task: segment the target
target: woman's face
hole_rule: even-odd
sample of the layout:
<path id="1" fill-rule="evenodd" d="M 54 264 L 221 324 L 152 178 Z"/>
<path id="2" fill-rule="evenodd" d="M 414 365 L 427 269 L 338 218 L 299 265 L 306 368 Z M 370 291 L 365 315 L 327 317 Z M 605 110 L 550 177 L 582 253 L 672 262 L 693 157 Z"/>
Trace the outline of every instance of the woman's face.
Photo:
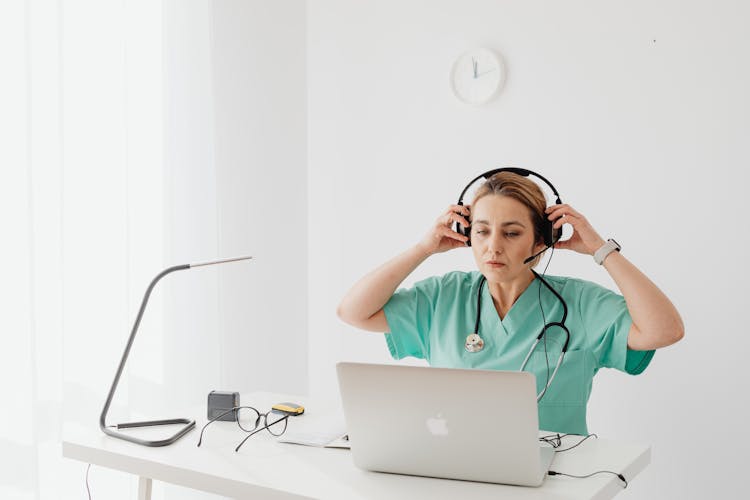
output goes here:
<path id="1" fill-rule="evenodd" d="M 529 210 L 524 204 L 510 197 L 492 194 L 481 197 L 471 209 L 471 246 L 479 271 L 491 282 L 510 282 L 516 279 L 525 271 L 529 269 L 529 264 L 524 264 L 524 260 L 545 247 L 542 243 L 535 244 L 534 230 Z"/>

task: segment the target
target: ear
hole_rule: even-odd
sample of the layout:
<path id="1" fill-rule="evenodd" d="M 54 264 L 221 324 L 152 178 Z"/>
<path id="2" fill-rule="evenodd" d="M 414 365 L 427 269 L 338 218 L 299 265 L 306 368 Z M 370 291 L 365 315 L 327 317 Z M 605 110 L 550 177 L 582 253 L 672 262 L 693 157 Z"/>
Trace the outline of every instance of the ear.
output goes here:
<path id="1" fill-rule="evenodd" d="M 546 248 L 546 246 L 543 240 L 539 240 L 534 246 L 531 254 L 533 255 L 541 251 Z"/>

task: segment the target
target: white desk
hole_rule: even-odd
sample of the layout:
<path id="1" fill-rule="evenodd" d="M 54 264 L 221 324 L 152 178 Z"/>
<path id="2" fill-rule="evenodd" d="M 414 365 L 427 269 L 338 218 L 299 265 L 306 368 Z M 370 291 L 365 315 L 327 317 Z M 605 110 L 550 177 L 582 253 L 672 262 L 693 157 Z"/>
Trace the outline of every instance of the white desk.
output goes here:
<path id="1" fill-rule="evenodd" d="M 89 428 L 67 423 L 64 430 L 63 453 L 64 457 L 139 475 L 139 500 L 150 500 L 152 479 L 235 498 L 287 499 L 291 498 L 358 499 L 407 499 L 420 498 L 443 499 L 467 498 L 478 499 L 609 499 L 622 490 L 622 481 L 609 474 L 580 479 L 549 475 L 539 489 L 361 471 L 354 466 L 349 450 L 321 448 L 279 443 L 266 431 L 251 437 L 237 453 L 233 450 L 245 435 L 234 422 L 215 422 L 207 428 L 201 448 L 196 447 L 201 427 L 206 423 L 205 408 L 195 412 L 196 428 L 172 446 L 149 448 L 104 435 L 93 423 Z M 581 476 L 597 470 L 620 471 L 629 482 L 650 463 L 650 446 L 627 444 L 592 437 L 573 450 L 556 455 L 551 470 Z M 290 418 L 288 431 L 307 417 L 314 419 L 327 410 L 315 406 L 314 402 L 292 396 L 257 393 L 243 396 L 241 402 L 265 411 L 275 402 L 294 401 L 305 405 L 306 415 Z M 563 442 L 569 445 L 575 444 L 581 438 L 572 436 Z"/>

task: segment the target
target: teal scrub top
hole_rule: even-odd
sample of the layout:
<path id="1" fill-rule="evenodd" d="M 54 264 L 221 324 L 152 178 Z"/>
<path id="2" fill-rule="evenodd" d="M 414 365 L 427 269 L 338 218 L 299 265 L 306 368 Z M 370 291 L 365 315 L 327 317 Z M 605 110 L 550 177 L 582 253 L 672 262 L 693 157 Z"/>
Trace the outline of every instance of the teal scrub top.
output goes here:
<path id="1" fill-rule="evenodd" d="M 519 370 L 545 323 L 562 321 L 563 307 L 559 300 L 536 278 L 518 298 L 501 321 L 486 283 L 482 291 L 479 333 L 484 341 L 484 350 L 472 353 L 465 350 L 465 338 L 474 331 L 477 309 L 477 294 L 482 276 L 478 271 L 464 272 L 457 271 L 418 282 L 411 289 L 398 289 L 383 308 L 390 331 L 385 336 L 392 358 L 399 359 L 410 356 L 426 360 L 433 367 Z M 634 351 L 627 348 L 627 339 L 632 320 L 623 297 L 597 284 L 568 277 L 544 276 L 545 280 L 560 294 L 567 304 L 568 312 L 565 324 L 571 334 L 568 349 L 558 371 L 538 406 L 540 430 L 587 435 L 586 406 L 591 392 L 593 377 L 601 367 L 613 368 L 634 375 L 642 372 L 651 361 L 655 351 Z M 539 342 L 525 369 L 536 375 L 538 393 L 542 391 L 557 362 L 566 335 L 557 327 L 548 330 L 546 356 L 543 342 Z"/>

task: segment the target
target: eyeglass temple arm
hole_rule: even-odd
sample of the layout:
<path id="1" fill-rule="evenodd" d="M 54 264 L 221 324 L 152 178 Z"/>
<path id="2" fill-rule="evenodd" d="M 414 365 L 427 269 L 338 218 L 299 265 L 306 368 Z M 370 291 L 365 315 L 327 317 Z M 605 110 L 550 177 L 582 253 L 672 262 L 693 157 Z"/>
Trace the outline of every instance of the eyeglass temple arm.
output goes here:
<path id="1" fill-rule="evenodd" d="M 218 415 L 211 419 L 202 427 L 198 443 L 197 444 L 198 448 L 202 442 L 202 437 L 206 428 L 208 427 L 208 425 L 216 421 L 228 413 L 237 411 L 243 408 L 251 408 L 258 412 L 254 408 L 246 406 L 237 406 L 227 410 Z M 237 415 L 235 415 L 235 419 L 237 419 Z"/>
<path id="2" fill-rule="evenodd" d="M 284 415 L 283 417 L 269 424 L 268 423 L 262 427 L 254 430 L 245 437 L 238 445 L 235 449 L 236 453 L 244 443 L 251 437 L 255 434 L 270 427 L 271 426 L 288 419 L 290 415 Z M 267 418 L 266 421 L 267 423 Z"/>

